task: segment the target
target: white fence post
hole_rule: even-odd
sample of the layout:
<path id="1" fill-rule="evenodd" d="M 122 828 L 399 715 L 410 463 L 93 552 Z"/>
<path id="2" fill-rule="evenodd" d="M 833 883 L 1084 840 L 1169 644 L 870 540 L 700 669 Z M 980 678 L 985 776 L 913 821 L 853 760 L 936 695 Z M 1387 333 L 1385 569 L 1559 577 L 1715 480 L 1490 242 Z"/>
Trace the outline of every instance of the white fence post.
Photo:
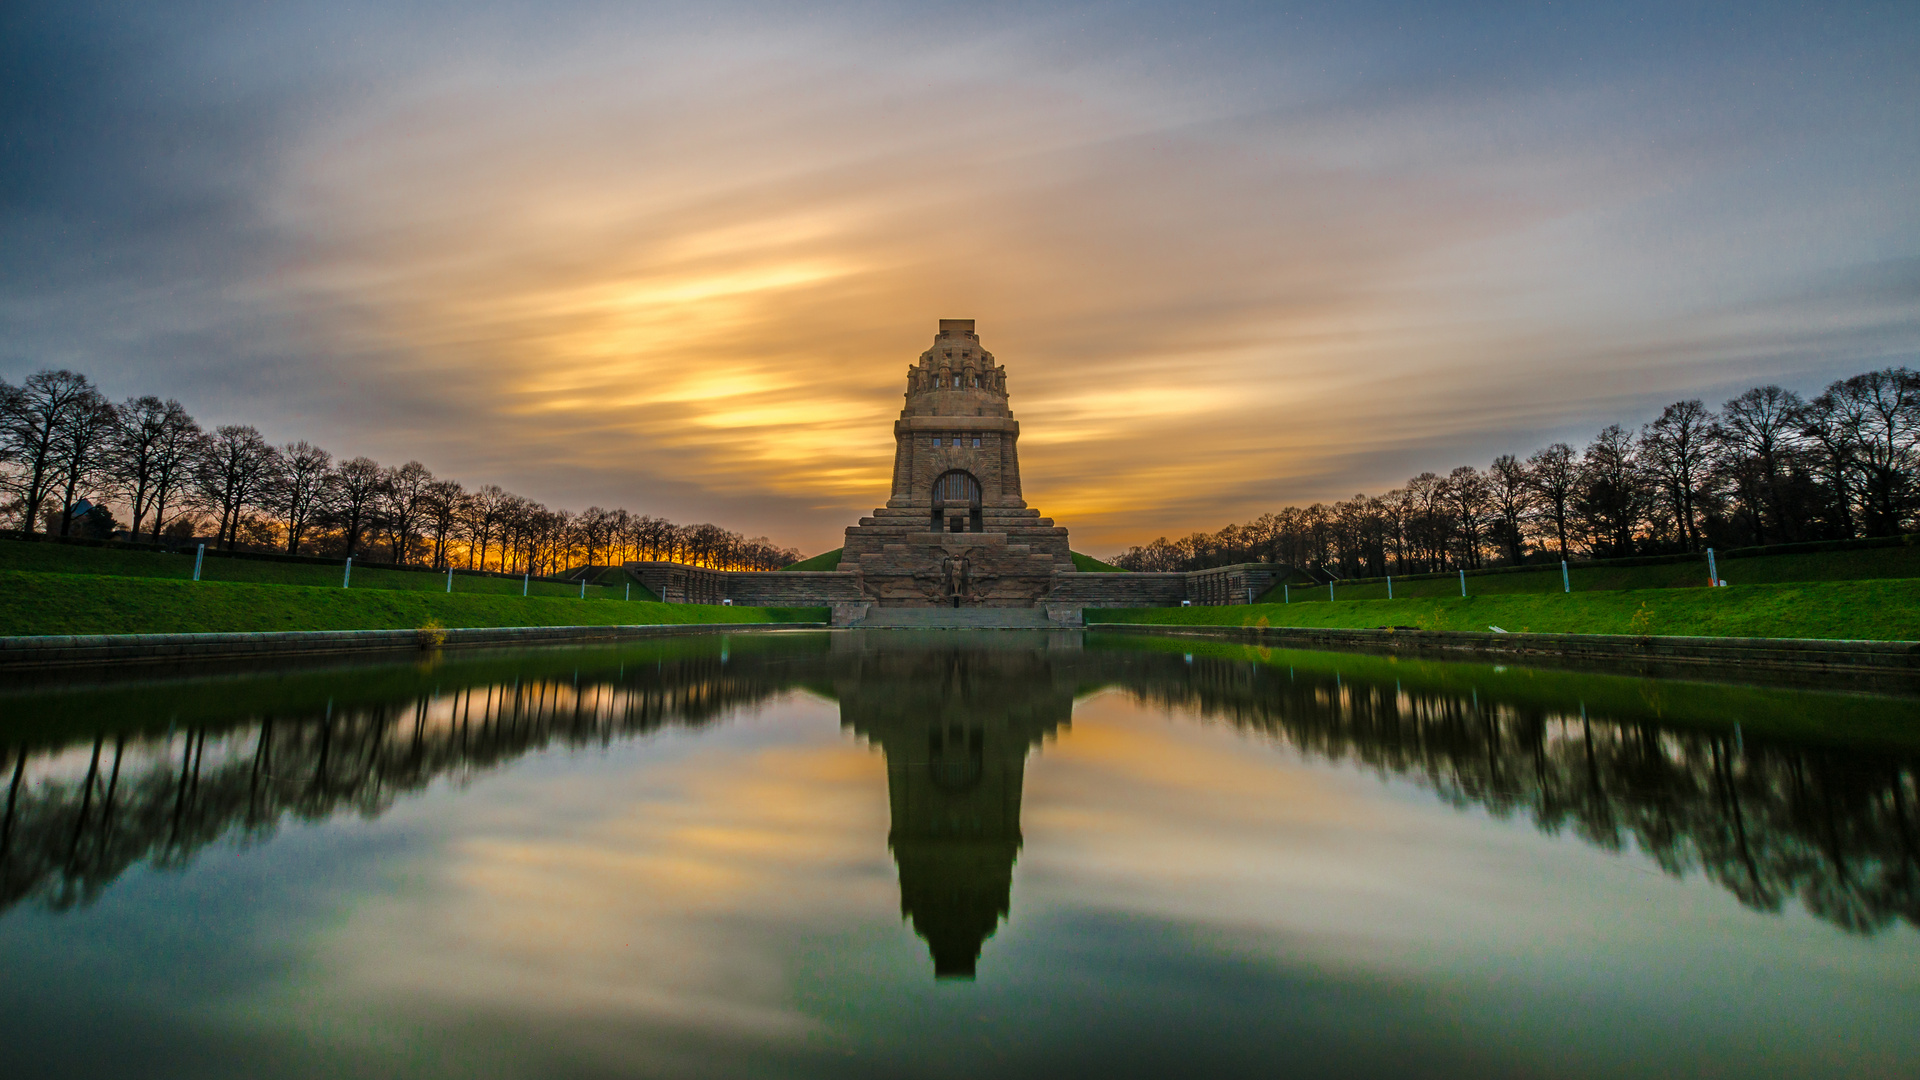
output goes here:
<path id="1" fill-rule="evenodd" d="M 1391 579 L 1391 575 L 1386 575 L 1386 581 L 1387 597 L 1390 601 L 1393 597 Z"/>
<path id="2" fill-rule="evenodd" d="M 343 575 L 343 582 L 342 589 L 350 588 L 350 579 L 352 560 L 352 556 L 348 556 L 345 563 Z"/>
<path id="3" fill-rule="evenodd" d="M 1290 604 L 1290 584 L 1283 582 L 1283 604 Z"/>
<path id="4" fill-rule="evenodd" d="M 1717 587 L 1719 583 L 1714 549 L 1708 547 L 1707 552 L 1709 567 L 1709 587 Z"/>
<path id="5" fill-rule="evenodd" d="M 1563 592 L 1570 593 L 1570 578 L 1567 561 L 1564 558 L 1561 563 L 1563 574 Z"/>
<path id="6" fill-rule="evenodd" d="M 1334 581 L 1330 579 L 1328 583 L 1329 595 L 1329 600 L 1331 601 L 1335 599 Z"/>
<path id="7" fill-rule="evenodd" d="M 523 597 L 527 596 L 530 588 L 530 570 L 523 574 Z"/>
<path id="8" fill-rule="evenodd" d="M 586 596 L 586 590 L 587 584 L 586 579 L 584 575 L 581 581 L 580 594 L 579 598 L 584 600 Z"/>
<path id="9" fill-rule="evenodd" d="M 446 592 L 451 594 L 453 579 L 453 568 L 449 566 L 447 574 Z"/>
<path id="10" fill-rule="evenodd" d="M 631 601 L 631 581 L 626 584 L 625 598 L 627 601 Z"/>
<path id="11" fill-rule="evenodd" d="M 204 543 L 198 545 L 192 580 L 196 582 L 201 581 L 201 572 L 205 549 Z"/>
<path id="12" fill-rule="evenodd" d="M 1462 567 L 1459 572 L 1461 595 L 1463 598 L 1467 597 L 1467 591 L 1464 570 Z"/>

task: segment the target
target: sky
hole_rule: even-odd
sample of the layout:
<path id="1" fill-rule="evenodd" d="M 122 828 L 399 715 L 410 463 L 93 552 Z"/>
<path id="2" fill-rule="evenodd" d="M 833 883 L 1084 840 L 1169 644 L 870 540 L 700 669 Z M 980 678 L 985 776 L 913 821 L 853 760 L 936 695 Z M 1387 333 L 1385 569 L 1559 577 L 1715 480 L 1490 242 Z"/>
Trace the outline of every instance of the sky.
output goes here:
<path id="1" fill-rule="evenodd" d="M 88 372 L 110 396 L 176 396 L 205 424 L 252 423 L 276 443 L 301 439 L 579 510 L 594 504 L 719 525 L 814 553 L 885 499 L 906 373 L 943 318 L 971 318 L 1009 376 L 1027 499 L 1093 554 L 1355 493 L 1652 418 L 1665 403 L 1775 382 L 1805 392 L 1863 370 L 1920 360 L 1920 4 L 1221 4 L 43 3 L 15 0 L 0 10 L 0 378 L 60 366 Z"/>

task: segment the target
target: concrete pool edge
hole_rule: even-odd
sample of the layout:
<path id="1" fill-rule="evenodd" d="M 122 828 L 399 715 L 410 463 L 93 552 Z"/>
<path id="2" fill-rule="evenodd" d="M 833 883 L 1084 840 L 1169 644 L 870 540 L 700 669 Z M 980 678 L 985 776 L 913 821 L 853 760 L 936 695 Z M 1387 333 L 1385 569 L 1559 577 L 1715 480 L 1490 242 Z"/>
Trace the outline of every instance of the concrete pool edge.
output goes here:
<path id="1" fill-rule="evenodd" d="M 1543 658 L 1692 665 L 1725 665 L 1803 671 L 1920 674 L 1920 642 L 1774 638 L 1679 637 L 1330 628 L 1195 626 L 1100 622 L 1087 631 L 1233 641 L 1266 646 L 1399 652 L 1443 653 L 1501 659 Z"/>
<path id="2" fill-rule="evenodd" d="M 781 623 L 704 623 L 586 626 L 151 634 L 63 635 L 0 637 L 0 671 L 152 662 L 219 660 L 466 648 L 607 642 L 682 635 L 826 629 L 824 621 Z"/>

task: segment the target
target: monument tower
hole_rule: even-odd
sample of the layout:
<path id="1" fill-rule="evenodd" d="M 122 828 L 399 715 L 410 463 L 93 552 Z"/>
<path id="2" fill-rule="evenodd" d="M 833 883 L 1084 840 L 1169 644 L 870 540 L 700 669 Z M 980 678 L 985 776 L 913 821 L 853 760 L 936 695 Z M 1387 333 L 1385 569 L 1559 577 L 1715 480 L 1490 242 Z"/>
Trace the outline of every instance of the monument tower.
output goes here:
<path id="1" fill-rule="evenodd" d="M 905 406 L 894 426 L 896 446 L 889 502 L 847 530 L 840 570 L 859 572 L 866 596 L 881 606 L 1032 607 L 1048 594 L 1054 571 L 1074 571 L 1066 531 L 1028 507 L 1022 496 L 1017 442 L 1020 428 L 1009 407 L 1006 371 L 981 344 L 972 319 L 942 319 L 932 346 L 908 369 Z"/>

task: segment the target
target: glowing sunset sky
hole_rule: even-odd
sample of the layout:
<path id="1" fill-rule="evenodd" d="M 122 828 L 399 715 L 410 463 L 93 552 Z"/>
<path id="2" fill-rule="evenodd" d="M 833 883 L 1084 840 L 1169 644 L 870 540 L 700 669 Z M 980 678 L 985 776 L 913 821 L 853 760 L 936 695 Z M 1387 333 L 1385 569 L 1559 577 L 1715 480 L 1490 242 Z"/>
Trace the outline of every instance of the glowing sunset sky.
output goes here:
<path id="1" fill-rule="evenodd" d="M 943 317 L 971 318 L 1009 373 L 1029 502 L 1073 530 L 1075 548 L 1095 553 L 1357 491 L 1646 418 L 1666 402 L 1775 380 L 1802 390 L 1920 353 L 1920 4 L 1865 5 L 1273 5 L 713 4 L 644 10 L 635 4 L 7 4 L 0 31 L 0 376 L 57 364 L 90 372 L 111 395 L 178 395 L 204 423 L 254 422 L 276 442 L 299 438 L 580 509 L 593 502 L 758 533 L 811 552 L 839 545 L 839 530 L 885 499 L 904 373 Z"/>

